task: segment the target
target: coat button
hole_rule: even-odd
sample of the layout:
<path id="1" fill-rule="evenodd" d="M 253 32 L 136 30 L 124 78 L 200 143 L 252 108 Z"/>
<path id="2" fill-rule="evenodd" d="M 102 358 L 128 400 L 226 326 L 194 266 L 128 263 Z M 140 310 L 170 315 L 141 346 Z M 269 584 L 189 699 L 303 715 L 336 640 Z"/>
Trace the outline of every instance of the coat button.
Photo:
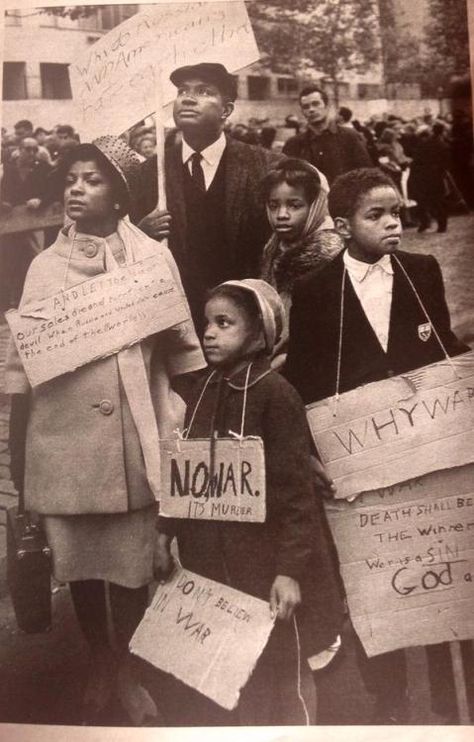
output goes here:
<path id="1" fill-rule="evenodd" d="M 109 415 L 113 413 L 114 407 L 113 403 L 109 400 L 102 400 L 99 405 L 99 409 L 102 414 L 105 415 Z"/>
<path id="2" fill-rule="evenodd" d="M 84 252 L 87 257 L 92 258 L 96 257 L 96 256 L 98 252 L 98 246 L 95 244 L 91 242 L 92 243 L 88 243 L 85 247 Z"/>

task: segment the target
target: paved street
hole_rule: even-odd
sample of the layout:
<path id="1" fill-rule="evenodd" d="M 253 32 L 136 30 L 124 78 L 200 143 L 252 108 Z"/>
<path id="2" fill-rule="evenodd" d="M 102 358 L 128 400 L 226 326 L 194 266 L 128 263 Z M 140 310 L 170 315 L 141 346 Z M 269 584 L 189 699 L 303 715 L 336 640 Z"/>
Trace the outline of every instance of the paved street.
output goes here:
<path id="1" fill-rule="evenodd" d="M 4 560 L 5 554 L 5 510 L 16 501 L 13 487 L 9 479 L 8 428 L 8 402 L 3 390 L 3 371 L 7 338 L 7 327 L 3 320 L 0 324 L 0 657 L 2 682 L 0 686 L 0 722 L 74 724 L 79 722 L 80 697 L 87 668 L 87 649 L 76 625 L 68 590 L 65 586 L 54 585 L 54 628 L 49 634 L 27 636 L 18 632 L 9 598 L 5 590 Z M 412 229 L 406 235 L 405 248 L 419 252 L 433 252 L 442 265 L 454 328 L 465 341 L 474 343 L 472 316 L 474 273 L 474 215 L 453 217 L 447 234 L 426 233 L 418 236 Z M 321 678 L 319 698 L 319 719 L 321 724 L 367 724 L 371 714 L 371 700 L 363 688 L 354 658 L 354 649 L 348 633 L 343 655 L 335 667 Z M 431 712 L 424 649 L 416 648 L 407 651 L 409 670 L 410 724 L 441 724 L 443 720 Z M 109 724 L 120 723 L 119 717 L 110 717 Z"/>

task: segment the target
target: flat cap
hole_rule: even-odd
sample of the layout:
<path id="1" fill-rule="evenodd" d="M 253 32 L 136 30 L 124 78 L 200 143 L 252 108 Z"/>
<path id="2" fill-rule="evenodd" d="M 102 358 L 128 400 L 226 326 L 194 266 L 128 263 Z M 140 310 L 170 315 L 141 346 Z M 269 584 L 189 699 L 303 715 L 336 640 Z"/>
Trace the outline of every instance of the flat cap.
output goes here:
<path id="1" fill-rule="evenodd" d="M 193 78 L 198 78 L 213 84 L 218 88 L 222 95 L 233 101 L 237 98 L 237 88 L 236 81 L 223 65 L 219 63 L 210 63 L 204 62 L 199 64 L 183 66 L 176 69 L 170 74 L 170 80 L 177 88 L 186 80 Z"/>

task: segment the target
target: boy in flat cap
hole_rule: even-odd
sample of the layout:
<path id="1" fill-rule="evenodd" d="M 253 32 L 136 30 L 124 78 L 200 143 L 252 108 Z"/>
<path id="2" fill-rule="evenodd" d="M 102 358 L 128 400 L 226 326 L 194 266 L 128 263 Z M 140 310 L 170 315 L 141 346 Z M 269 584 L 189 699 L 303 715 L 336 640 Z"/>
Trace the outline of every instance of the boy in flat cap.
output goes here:
<path id="1" fill-rule="evenodd" d="M 178 265 L 196 329 L 201 334 L 205 293 L 208 289 L 226 280 L 258 276 L 262 249 L 269 236 L 269 229 L 263 204 L 258 196 L 258 185 L 263 175 L 280 160 L 279 156 L 265 150 L 225 137 L 224 126 L 233 109 L 237 94 L 235 78 L 221 64 L 203 63 L 175 69 L 169 77 L 178 90 L 173 112 L 175 122 L 182 135 L 182 142 L 165 149 L 165 176 L 168 213 L 157 210 L 156 156 L 143 163 L 135 198 L 133 219 L 148 234 L 158 240 L 169 235 L 169 246 Z"/>

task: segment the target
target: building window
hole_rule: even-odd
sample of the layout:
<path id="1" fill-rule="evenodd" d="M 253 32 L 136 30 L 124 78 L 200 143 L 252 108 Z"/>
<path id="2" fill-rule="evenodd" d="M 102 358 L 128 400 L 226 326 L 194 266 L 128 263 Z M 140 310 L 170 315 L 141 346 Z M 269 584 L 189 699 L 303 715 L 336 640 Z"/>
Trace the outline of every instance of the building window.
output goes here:
<path id="1" fill-rule="evenodd" d="M 382 96 L 381 85 L 377 84 L 358 83 L 358 97 L 361 99 L 377 99 L 384 96 Z"/>
<path id="2" fill-rule="evenodd" d="M 42 99 L 67 99 L 72 98 L 72 94 L 70 84 L 68 72 L 68 65 L 64 64 L 40 63 L 40 69 L 42 92 Z"/>
<path id="3" fill-rule="evenodd" d="M 59 26 L 58 17 L 57 15 L 53 13 L 43 12 L 40 17 L 40 25 L 43 27 L 51 27 L 56 28 Z"/>
<path id="4" fill-rule="evenodd" d="M 277 77 L 277 89 L 279 94 L 287 96 L 292 96 L 298 94 L 298 83 L 296 79 L 283 77 Z"/>
<path id="5" fill-rule="evenodd" d="M 19 11 L 15 10 L 5 10 L 5 26 L 21 26 L 21 16 Z"/>
<path id="6" fill-rule="evenodd" d="M 249 100 L 264 100 L 268 98 L 269 90 L 270 78 L 261 76 L 248 76 L 247 80 L 248 82 L 248 96 Z"/>
<path id="7" fill-rule="evenodd" d="M 3 100 L 18 100 L 27 99 L 26 70 L 26 62 L 5 62 L 3 66 Z"/>
<path id="8" fill-rule="evenodd" d="M 79 18 L 79 26 L 82 30 L 95 31 L 101 30 L 106 31 L 110 30 L 138 12 L 139 8 L 138 5 L 108 5 L 98 7 L 95 13 L 87 17 Z"/>

